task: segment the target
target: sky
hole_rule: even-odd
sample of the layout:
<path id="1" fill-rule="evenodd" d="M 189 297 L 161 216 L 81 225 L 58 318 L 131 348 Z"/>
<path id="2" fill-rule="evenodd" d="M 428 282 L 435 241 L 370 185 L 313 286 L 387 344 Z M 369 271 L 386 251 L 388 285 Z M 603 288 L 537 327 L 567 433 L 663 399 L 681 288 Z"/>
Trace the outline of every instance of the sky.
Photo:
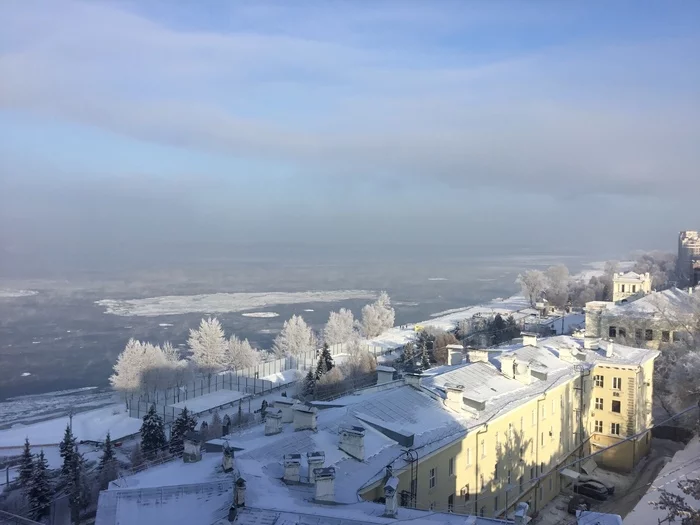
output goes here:
<path id="1" fill-rule="evenodd" d="M 144 246 L 161 241 L 422 244 L 487 246 L 514 243 L 593 251 L 607 249 L 673 249 L 678 230 L 700 228 L 700 66 L 700 2 L 445 1 L 186 1 L 47 1 L 5 0 L 0 3 L 0 244 L 14 251 L 46 246 L 94 249 L 101 245 Z"/>

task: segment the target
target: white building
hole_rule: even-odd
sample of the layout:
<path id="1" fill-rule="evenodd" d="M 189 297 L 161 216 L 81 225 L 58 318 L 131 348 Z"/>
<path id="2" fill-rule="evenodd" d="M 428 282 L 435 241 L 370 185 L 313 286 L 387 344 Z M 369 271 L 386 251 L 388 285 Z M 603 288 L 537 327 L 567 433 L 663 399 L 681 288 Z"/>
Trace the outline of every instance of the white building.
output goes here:
<path id="1" fill-rule="evenodd" d="M 613 302 L 618 303 L 624 301 L 630 302 L 635 299 L 642 297 L 647 294 L 651 293 L 652 279 L 650 273 L 639 274 L 631 271 L 624 273 L 615 273 L 613 276 Z"/>
<path id="2" fill-rule="evenodd" d="M 679 281 L 679 286 L 694 286 L 700 283 L 700 233 L 696 231 L 683 231 L 679 233 L 677 264 L 677 274 Z"/>

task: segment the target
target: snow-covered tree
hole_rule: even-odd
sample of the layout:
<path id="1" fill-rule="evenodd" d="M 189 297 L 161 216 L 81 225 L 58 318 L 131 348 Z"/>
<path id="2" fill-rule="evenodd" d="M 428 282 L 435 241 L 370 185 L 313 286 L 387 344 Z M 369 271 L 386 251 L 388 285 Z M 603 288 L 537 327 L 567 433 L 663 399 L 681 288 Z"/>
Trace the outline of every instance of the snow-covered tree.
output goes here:
<path id="1" fill-rule="evenodd" d="M 115 373 L 110 377 L 110 382 L 113 388 L 125 393 L 131 393 L 138 392 L 141 387 L 142 375 L 144 371 L 144 361 L 143 356 L 144 352 L 143 343 L 132 338 L 128 342 L 125 348 L 118 357 L 116 363 L 113 368 Z"/>
<path id="2" fill-rule="evenodd" d="M 312 396 L 314 392 L 315 388 L 316 381 L 314 371 L 310 368 L 307 373 L 302 383 L 301 388 L 301 394 L 305 397 Z"/>
<path id="3" fill-rule="evenodd" d="M 334 366 L 334 362 L 332 357 L 327 343 L 324 343 L 323 348 L 319 356 L 315 373 L 315 378 L 316 380 L 320 379 L 323 375 L 330 371 Z"/>
<path id="4" fill-rule="evenodd" d="M 34 465 L 33 472 L 29 487 L 28 494 L 29 503 L 32 509 L 32 518 L 38 521 L 49 515 L 52 496 L 52 488 L 48 478 L 48 463 L 42 450 L 38 456 Z"/>
<path id="5" fill-rule="evenodd" d="M 209 426 L 209 435 L 210 439 L 220 438 L 222 435 L 223 423 L 218 410 L 215 410 L 212 417 L 211 423 Z"/>
<path id="6" fill-rule="evenodd" d="M 364 306 L 362 310 L 362 320 L 360 324 L 362 332 L 365 337 L 376 337 L 389 328 L 393 327 L 395 318 L 395 312 L 391 305 L 390 297 L 387 293 L 383 291 L 375 302 Z"/>
<path id="7" fill-rule="evenodd" d="M 104 491 L 108 486 L 109 482 L 117 478 L 118 472 L 117 460 L 116 459 L 114 449 L 110 434 L 108 431 L 103 448 L 103 452 L 98 465 L 100 487 Z"/>
<path id="8" fill-rule="evenodd" d="M 200 370 L 209 373 L 217 372 L 225 368 L 226 364 L 226 353 L 227 343 L 224 334 L 223 328 L 217 318 L 210 318 L 206 319 L 202 319 L 197 330 L 191 328 L 188 343 L 189 348 L 192 353 L 192 360 Z"/>
<path id="9" fill-rule="evenodd" d="M 80 525 L 81 519 L 81 513 L 86 509 L 90 502 L 90 492 L 89 481 L 86 477 L 85 466 L 85 461 L 82 455 L 78 452 L 77 446 L 69 457 L 69 461 L 67 465 L 67 471 L 64 477 L 66 484 L 66 489 L 71 515 L 71 520 L 74 525 Z"/>
<path id="10" fill-rule="evenodd" d="M 69 423 L 67 425 L 64 433 L 64 437 L 59 445 L 59 450 L 63 463 L 61 469 L 61 473 L 64 477 L 69 475 L 71 465 L 73 461 L 73 456 L 76 452 L 77 446 L 76 441 Z"/>
<path id="11" fill-rule="evenodd" d="M 676 494 L 661 488 L 659 502 L 652 502 L 651 505 L 655 508 L 668 511 L 666 518 L 660 522 L 679 523 L 679 525 L 700 525 L 700 510 L 697 506 L 687 502 L 685 496 Z M 678 488 L 687 496 L 689 496 L 695 500 L 700 500 L 700 479 L 694 478 L 683 479 L 677 483 Z M 676 518 L 680 518 L 677 522 Z"/>
<path id="12" fill-rule="evenodd" d="M 280 357 L 287 356 L 296 356 L 308 352 L 315 351 L 317 347 L 317 342 L 313 332 L 301 316 L 293 315 L 289 320 L 285 322 L 279 335 L 274 339 L 273 350 L 276 355 Z"/>
<path id="13" fill-rule="evenodd" d="M 180 455 L 183 453 L 184 445 L 184 438 L 187 433 L 195 430 L 197 425 L 196 417 L 191 414 L 186 407 L 185 407 L 175 420 L 172 427 L 171 437 L 169 445 L 169 451 L 174 454 Z"/>
<path id="14" fill-rule="evenodd" d="M 244 369 L 257 365 L 261 360 L 260 352 L 254 349 L 247 339 L 241 340 L 234 335 L 227 341 L 226 362 L 228 368 L 232 370 Z"/>
<path id="15" fill-rule="evenodd" d="M 547 281 L 544 273 L 538 270 L 528 270 L 517 276 L 516 283 L 520 285 L 524 297 L 529 301 L 530 305 L 534 307 L 537 301 L 545 290 L 547 285 Z"/>
<path id="16" fill-rule="evenodd" d="M 23 451 L 20 459 L 19 472 L 19 480 L 20 484 L 24 489 L 28 489 L 30 485 L 34 470 L 34 458 L 30 448 L 28 437 L 25 437 L 25 441 Z"/>
<path id="17" fill-rule="evenodd" d="M 548 268 L 545 273 L 546 281 L 546 286 L 545 295 L 549 303 L 557 307 L 562 308 L 567 304 L 569 297 L 569 284 L 570 278 L 568 268 L 564 265 L 556 265 Z"/>
<path id="18" fill-rule="evenodd" d="M 681 410 L 696 402 L 700 397 L 700 351 L 696 350 L 687 353 L 679 359 L 670 371 L 668 384 L 670 392 L 669 401 L 676 410 Z"/>
<path id="19" fill-rule="evenodd" d="M 342 308 L 337 312 L 330 312 L 329 318 L 324 330 L 323 336 L 326 343 L 330 345 L 348 342 L 353 337 L 354 333 L 355 320 L 352 311 Z"/>
<path id="20" fill-rule="evenodd" d="M 148 412 L 143 418 L 143 422 L 140 430 L 141 440 L 141 449 L 145 457 L 151 459 L 166 446 L 166 439 L 163 421 L 157 413 L 155 405 L 151 405 Z"/>

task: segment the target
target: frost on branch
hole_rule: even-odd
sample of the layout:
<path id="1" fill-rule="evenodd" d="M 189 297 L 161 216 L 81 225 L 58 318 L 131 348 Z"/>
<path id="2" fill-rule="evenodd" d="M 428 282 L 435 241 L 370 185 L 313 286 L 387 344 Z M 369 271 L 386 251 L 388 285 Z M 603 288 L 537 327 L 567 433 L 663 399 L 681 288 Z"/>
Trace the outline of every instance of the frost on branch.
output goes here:
<path id="1" fill-rule="evenodd" d="M 278 357 L 291 356 L 296 356 L 307 352 L 316 351 L 317 347 L 317 342 L 312 330 L 306 323 L 301 316 L 295 315 L 285 322 L 280 333 L 275 339 L 273 347 L 274 352 Z"/>
<path id="2" fill-rule="evenodd" d="M 226 366 L 226 355 L 227 343 L 224 334 L 223 328 L 217 318 L 210 318 L 206 319 L 202 319 L 199 328 L 190 330 L 190 336 L 188 340 L 188 345 L 192 355 L 191 359 L 201 371 L 211 373 L 223 370 Z"/>
<path id="3" fill-rule="evenodd" d="M 362 310 L 362 320 L 360 325 L 363 335 L 369 338 L 378 336 L 384 331 L 393 327 L 395 318 L 395 312 L 391 305 L 390 298 L 386 292 L 381 292 L 379 298 L 373 303 L 364 306 Z"/>
<path id="4" fill-rule="evenodd" d="M 329 345 L 344 343 L 350 340 L 354 334 L 354 317 L 351 311 L 347 309 L 342 308 L 337 312 L 331 312 L 327 323 L 324 329 L 324 341 Z"/>

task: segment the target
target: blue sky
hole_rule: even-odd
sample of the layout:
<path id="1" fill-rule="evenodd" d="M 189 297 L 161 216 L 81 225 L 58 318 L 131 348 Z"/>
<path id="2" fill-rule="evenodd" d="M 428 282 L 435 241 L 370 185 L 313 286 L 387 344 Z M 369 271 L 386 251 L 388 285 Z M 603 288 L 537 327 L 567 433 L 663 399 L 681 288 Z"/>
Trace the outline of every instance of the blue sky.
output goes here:
<path id="1" fill-rule="evenodd" d="M 32 2 L 8 0 L 0 6 L 0 221 L 12 227 L 1 232 L 5 241 L 20 244 L 63 235 L 83 240 L 106 234 L 113 238 L 196 238 L 382 241 L 388 237 L 409 242 L 420 235 L 449 244 L 456 228 L 475 241 L 512 234 L 525 216 L 534 241 L 547 242 L 552 234 L 570 244 L 619 242 L 626 247 L 671 247 L 676 230 L 700 227 L 695 198 L 699 190 L 700 5 L 696 2 L 497 2 L 394 2 L 70 1 Z M 614 223 L 621 241 L 604 237 Z M 648 232 L 642 246 L 635 244 L 641 230 Z"/>

